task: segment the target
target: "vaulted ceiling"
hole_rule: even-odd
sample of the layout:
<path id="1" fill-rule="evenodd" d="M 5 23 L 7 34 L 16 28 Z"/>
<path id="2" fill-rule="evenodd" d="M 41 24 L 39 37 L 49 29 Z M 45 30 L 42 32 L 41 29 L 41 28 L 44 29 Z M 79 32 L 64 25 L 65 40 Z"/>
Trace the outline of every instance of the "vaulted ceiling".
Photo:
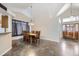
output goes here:
<path id="1" fill-rule="evenodd" d="M 34 17 L 39 17 L 38 16 L 40 17 L 38 18 L 43 17 L 45 16 L 49 18 L 53 18 L 54 20 L 54 16 L 56 19 L 56 16 L 59 11 L 64 5 L 64 3 L 39 3 L 41 4 L 35 3 L 37 4 L 32 4 L 32 13 Z M 40 14 L 41 12 L 41 16 Z M 37 16 L 35 16 L 35 15 L 36 15 Z"/>
<path id="2" fill-rule="evenodd" d="M 38 5 L 39 3 L 3 3 L 3 5 L 5 5 L 6 7 L 15 13 L 15 12 L 23 13 L 24 15 L 28 16 L 28 17 L 33 16 L 31 15 L 32 14 L 32 10 L 31 10 L 32 4 L 34 5 Z M 56 16 L 55 14 L 57 14 L 57 12 L 59 12 L 59 11 L 64 6 L 65 3 L 49 3 L 47 4 L 47 3 L 40 3 L 40 5 L 42 5 L 42 7 L 46 8 L 46 10 L 44 9 L 44 13 L 45 11 L 48 10 L 48 13 L 50 14 L 50 17 L 51 17 L 51 13 L 53 16 Z M 72 10 L 74 14 L 76 14 L 79 15 L 78 9 L 79 10 L 79 3 L 74 3 L 72 4 L 72 8 L 73 10 Z M 71 11 L 71 9 L 68 9 L 64 16 L 66 16 L 66 15 L 70 15 L 70 11 Z M 40 9 L 41 12 L 41 10 L 40 7 L 35 6 L 37 7 L 37 9 Z M 43 11 L 43 8 L 42 11 Z M 71 8 L 71 7 L 70 7 Z M 49 9 L 49 10 L 48 9 Z M 77 11 L 77 12 L 76 11 Z"/>
<path id="3" fill-rule="evenodd" d="M 30 7 L 32 6 L 32 4 L 35 4 L 35 3 L 3 3 L 3 5 L 5 5 L 9 9 L 16 12 L 22 12 L 22 11 L 26 11 L 27 10 L 27 12 L 29 12 L 31 14 L 32 13 L 30 9 Z M 63 5 L 64 5 L 64 3 L 48 3 L 48 4 L 47 3 L 41 3 L 41 5 L 45 5 L 43 7 L 45 7 L 50 10 L 48 12 L 51 13 L 51 10 L 53 15 L 55 15 L 60 10 L 60 8 L 62 8 Z M 26 9 L 29 8 L 29 10 Z M 36 3 L 37 5 L 38 3 Z M 41 9 L 38 7 L 38 8 Z M 30 10 L 30 11 L 29 10 Z M 23 12 L 24 13 L 24 12 Z"/>
<path id="4" fill-rule="evenodd" d="M 30 3 L 2 3 L 9 8 L 15 8 L 24 9 L 28 7 L 31 7 L 33 5 Z"/>
<path id="5" fill-rule="evenodd" d="M 15 15 L 18 15 L 18 14 L 22 16 L 22 15 L 25 17 L 26 16 L 26 19 L 27 17 L 31 17 L 31 14 L 32 12 L 31 12 L 31 6 L 33 5 L 31 3 L 3 3 L 4 6 L 6 6 L 8 9 L 11 10 L 12 12 L 15 13 Z M 17 14 L 17 13 L 19 13 Z"/>
<path id="6" fill-rule="evenodd" d="M 39 4 L 43 7 L 47 9 L 45 10 L 44 8 L 44 12 L 46 11 L 47 14 L 47 10 L 50 18 L 52 16 L 50 15 L 55 16 L 56 16 L 57 12 L 63 7 L 64 3 L 47 3 L 49 4 L 45 3 L 4 3 L 2 4 L 4 5 L 9 9 L 15 13 L 16 12 L 22 13 L 26 16 L 31 17 L 32 16 L 32 12 L 31 8 L 32 6 L 36 7 L 37 7 L 37 9 L 39 9 L 43 11 L 43 9 L 42 9 L 39 8 L 41 7 L 38 7 L 38 6 L 40 5 Z M 39 5 L 37 6 L 35 6 L 33 5 Z"/>
<path id="7" fill-rule="evenodd" d="M 72 16 L 78 16 L 79 14 L 79 3 L 73 3 L 71 4 L 70 2 L 70 6 L 67 7 L 70 7 L 59 16 L 63 18 L 64 18 Z"/>

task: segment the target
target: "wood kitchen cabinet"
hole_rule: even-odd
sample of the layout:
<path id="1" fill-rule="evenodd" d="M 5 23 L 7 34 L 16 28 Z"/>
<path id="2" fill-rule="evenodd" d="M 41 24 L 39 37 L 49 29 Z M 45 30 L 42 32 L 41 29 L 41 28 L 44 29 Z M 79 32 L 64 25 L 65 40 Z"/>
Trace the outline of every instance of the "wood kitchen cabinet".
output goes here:
<path id="1" fill-rule="evenodd" d="M 2 16 L 2 28 L 8 28 L 8 16 Z"/>

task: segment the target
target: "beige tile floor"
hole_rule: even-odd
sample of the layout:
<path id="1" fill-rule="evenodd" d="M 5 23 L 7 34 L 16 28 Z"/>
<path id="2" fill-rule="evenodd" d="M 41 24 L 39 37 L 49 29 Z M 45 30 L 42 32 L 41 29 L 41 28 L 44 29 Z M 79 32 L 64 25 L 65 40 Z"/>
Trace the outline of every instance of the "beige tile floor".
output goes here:
<path id="1" fill-rule="evenodd" d="M 18 45 L 14 47 L 13 45 L 13 47 L 10 51 L 5 54 L 4 56 L 79 56 L 79 43 L 77 42 L 76 42 L 69 40 L 62 39 L 62 40 L 59 41 L 61 42 L 57 42 L 46 40 L 41 40 L 40 44 L 36 46 L 27 44 L 25 43 L 21 40 L 15 40 L 12 42 L 17 44 Z"/>

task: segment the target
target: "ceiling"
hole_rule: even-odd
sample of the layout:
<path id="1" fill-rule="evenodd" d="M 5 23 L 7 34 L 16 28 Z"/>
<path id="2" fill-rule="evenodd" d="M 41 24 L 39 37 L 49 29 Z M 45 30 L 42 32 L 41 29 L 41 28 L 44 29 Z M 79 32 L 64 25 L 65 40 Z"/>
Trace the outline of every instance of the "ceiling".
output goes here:
<path id="1" fill-rule="evenodd" d="M 70 4 L 69 8 L 60 15 L 60 17 L 65 18 L 72 16 L 71 15 L 75 16 L 79 16 L 79 3 L 73 3 L 71 4 Z"/>
<path id="2" fill-rule="evenodd" d="M 19 15 L 16 13 L 19 13 L 25 15 L 24 18 L 26 16 L 27 17 L 31 17 L 31 9 L 32 3 L 1 3 L 8 8 L 8 10 L 12 11 L 15 15 Z"/>
<path id="3" fill-rule="evenodd" d="M 32 5 L 31 3 L 4 3 L 2 4 L 9 8 L 19 8 L 23 9 L 29 7 L 33 6 Z"/>
<path id="4" fill-rule="evenodd" d="M 40 9 L 40 11 L 39 11 L 40 12 L 40 11 L 43 11 L 43 12 L 48 13 L 49 17 L 52 17 L 52 16 L 54 17 L 54 16 L 56 16 L 57 12 L 64 6 L 64 3 L 2 3 L 3 5 L 6 6 L 7 8 L 10 9 L 11 11 L 13 11 L 13 12 L 19 12 L 24 14 L 28 16 L 31 15 L 32 13 L 31 9 L 29 8 L 30 7 L 32 6 L 32 8 Z M 30 14 L 28 14 L 29 12 Z M 43 8 L 41 9 L 41 8 Z M 34 5 L 35 5 L 35 6 Z M 34 6 L 34 7 L 33 6 Z M 41 7 L 40 7 L 41 6 Z M 28 10 L 27 9 L 28 9 Z M 36 10 L 35 10 L 36 11 Z M 31 13 L 30 13 L 31 12 Z M 26 13 L 27 13 L 27 14 Z"/>
<path id="5" fill-rule="evenodd" d="M 40 3 L 36 3 L 34 4 L 33 2 L 32 7 L 33 11 L 32 9 L 33 13 L 32 11 L 33 16 L 36 15 L 38 15 L 34 17 L 39 17 L 37 16 L 41 17 L 45 17 L 44 16 L 48 17 L 53 18 L 55 17 L 56 19 L 56 15 L 59 11 L 64 5 L 64 3 L 42 3 L 38 4 Z M 41 12 L 41 16 L 40 14 Z"/>

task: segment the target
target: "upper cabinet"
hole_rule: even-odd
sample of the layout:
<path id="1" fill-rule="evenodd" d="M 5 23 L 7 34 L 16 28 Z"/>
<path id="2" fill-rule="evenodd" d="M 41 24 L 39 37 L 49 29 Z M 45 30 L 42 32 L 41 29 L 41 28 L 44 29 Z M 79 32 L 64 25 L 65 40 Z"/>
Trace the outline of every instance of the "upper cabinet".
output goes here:
<path id="1" fill-rule="evenodd" d="M 8 16 L 2 16 L 2 28 L 8 28 Z"/>

